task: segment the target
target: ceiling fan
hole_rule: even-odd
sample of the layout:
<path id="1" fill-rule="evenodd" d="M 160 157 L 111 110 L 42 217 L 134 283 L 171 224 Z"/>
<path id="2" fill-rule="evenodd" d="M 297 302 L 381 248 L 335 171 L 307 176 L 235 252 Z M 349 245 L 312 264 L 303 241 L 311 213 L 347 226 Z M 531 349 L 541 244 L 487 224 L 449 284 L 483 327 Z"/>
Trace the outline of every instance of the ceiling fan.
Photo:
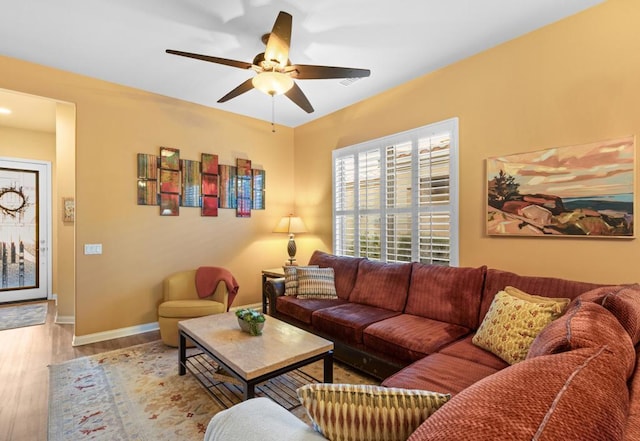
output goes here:
<path id="1" fill-rule="evenodd" d="M 272 96 L 284 94 L 297 105 L 308 113 L 312 113 L 314 109 L 305 95 L 294 80 L 348 78 L 361 78 L 370 76 L 370 70 L 366 69 L 312 65 L 290 64 L 289 55 L 292 25 L 292 16 L 281 10 L 270 33 L 262 36 L 262 40 L 266 45 L 265 51 L 255 56 L 252 63 L 168 49 L 167 53 L 201 60 L 243 69 L 251 69 L 257 72 L 255 76 L 247 80 L 218 100 L 218 103 L 223 103 L 244 93 L 254 88 L 258 89 Z"/>

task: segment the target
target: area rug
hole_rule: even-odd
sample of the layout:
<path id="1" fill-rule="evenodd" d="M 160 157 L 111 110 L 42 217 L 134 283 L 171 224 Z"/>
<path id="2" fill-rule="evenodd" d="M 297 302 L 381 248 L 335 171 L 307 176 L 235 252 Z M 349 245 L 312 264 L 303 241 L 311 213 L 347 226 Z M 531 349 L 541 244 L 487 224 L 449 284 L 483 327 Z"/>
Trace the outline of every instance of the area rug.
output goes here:
<path id="1" fill-rule="evenodd" d="M 213 398 L 191 373 L 183 376 L 178 375 L 178 349 L 170 348 L 158 341 L 97 355 L 76 359 L 50 367 L 49 418 L 48 441 L 99 440 L 120 440 L 124 441 L 201 440 L 211 417 L 225 407 L 221 404 L 230 405 L 239 401 L 239 388 L 231 382 L 218 386 Z M 287 389 L 291 390 L 303 383 L 322 377 L 317 375 L 318 366 L 310 365 L 307 371 L 284 376 L 257 387 L 256 396 L 271 396 Z M 346 368 L 336 365 L 334 371 L 334 382 L 369 382 L 374 381 Z M 291 411 L 304 419 L 299 406 Z"/>
<path id="2" fill-rule="evenodd" d="M 0 330 L 24 327 L 44 324 L 46 320 L 48 305 L 48 303 L 44 303 L 30 304 L 4 307 L 0 308 Z"/>

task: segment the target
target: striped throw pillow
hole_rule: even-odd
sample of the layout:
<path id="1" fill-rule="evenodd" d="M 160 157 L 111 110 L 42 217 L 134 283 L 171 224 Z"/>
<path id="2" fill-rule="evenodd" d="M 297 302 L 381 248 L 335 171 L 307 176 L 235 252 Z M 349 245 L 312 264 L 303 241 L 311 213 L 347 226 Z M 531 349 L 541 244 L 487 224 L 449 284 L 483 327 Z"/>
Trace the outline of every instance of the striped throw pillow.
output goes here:
<path id="1" fill-rule="evenodd" d="M 297 270 L 300 268 L 318 268 L 318 265 L 300 266 L 294 266 L 288 265 L 283 267 L 285 275 L 285 296 L 296 296 L 298 293 L 297 289 L 298 287 L 298 281 Z"/>
<path id="2" fill-rule="evenodd" d="M 306 299 L 332 299 L 337 298 L 337 294 L 335 286 L 334 272 L 333 268 L 304 268 L 302 267 L 297 270 L 298 284 L 297 290 L 298 294 L 297 298 Z"/>
<path id="3" fill-rule="evenodd" d="M 416 390 L 367 385 L 341 384 L 310 384 L 297 389 L 297 394 L 313 423 L 315 429 L 331 441 L 404 441 L 433 413 L 450 399 L 450 395 L 421 390 Z"/>

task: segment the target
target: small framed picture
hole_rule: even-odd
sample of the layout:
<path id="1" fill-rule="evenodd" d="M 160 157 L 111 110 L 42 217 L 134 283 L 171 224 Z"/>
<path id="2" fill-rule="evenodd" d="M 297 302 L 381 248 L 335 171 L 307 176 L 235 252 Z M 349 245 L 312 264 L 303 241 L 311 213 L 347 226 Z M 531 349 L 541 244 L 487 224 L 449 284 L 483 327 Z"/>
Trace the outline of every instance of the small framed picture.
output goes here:
<path id="1" fill-rule="evenodd" d="M 74 198 L 70 197 L 63 197 L 63 222 L 68 222 L 73 223 L 75 220 L 75 202 Z"/>

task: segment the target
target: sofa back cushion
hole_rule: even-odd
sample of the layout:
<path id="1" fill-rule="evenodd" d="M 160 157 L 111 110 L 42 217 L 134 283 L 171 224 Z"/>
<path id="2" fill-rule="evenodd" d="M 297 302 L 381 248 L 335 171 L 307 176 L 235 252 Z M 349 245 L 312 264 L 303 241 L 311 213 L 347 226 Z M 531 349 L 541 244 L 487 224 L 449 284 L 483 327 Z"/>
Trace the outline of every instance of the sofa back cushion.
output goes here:
<path id="1" fill-rule="evenodd" d="M 401 312 L 405 306 L 411 273 L 412 263 L 387 263 L 376 261 L 363 260 L 359 266 L 358 276 L 354 287 L 349 299 L 352 302 L 373 306 L 398 312 Z"/>
<path id="2" fill-rule="evenodd" d="M 626 374 L 628 379 L 635 367 L 636 356 L 634 346 L 629 335 L 616 318 L 612 314 L 599 304 L 583 301 L 580 296 L 571 305 L 563 316 L 553 322 L 543 329 L 530 346 L 527 359 L 582 348 L 606 346 L 612 351 L 619 360 L 622 366 L 626 366 Z"/>
<path id="3" fill-rule="evenodd" d="M 443 266 L 415 263 L 413 265 L 405 313 L 411 314 L 458 325 L 473 329 L 478 328 L 478 318 L 486 267 L 472 268 L 447 267 Z"/>
<path id="4" fill-rule="evenodd" d="M 606 346 L 581 349 L 529 359 L 509 367 L 481 380 L 462 391 L 427 419 L 412 435 L 407 441 L 485 441 L 504 440 L 517 441 L 598 440 L 617 441 L 623 439 L 629 404 L 629 397 L 623 364 Z"/>
<path id="5" fill-rule="evenodd" d="M 359 263 L 365 259 L 346 256 L 337 256 L 316 250 L 312 255 L 309 261 L 309 265 L 315 265 L 326 268 L 329 267 L 334 269 L 335 279 L 335 284 L 337 295 L 340 299 L 348 300 L 351 292 L 355 284 Z"/>
<path id="6" fill-rule="evenodd" d="M 640 341 L 640 284 L 622 285 L 597 288 L 583 294 L 576 299 L 585 302 L 592 302 L 600 305 L 612 313 L 624 328 L 631 338 L 634 345 L 637 345 Z"/>
<path id="7" fill-rule="evenodd" d="M 562 298 L 568 298 L 572 299 L 585 292 L 601 286 L 593 283 L 581 282 L 557 278 L 529 276 L 523 276 L 513 273 L 495 269 L 487 269 L 478 323 L 482 322 L 496 294 L 508 286 L 512 286 L 530 294 L 547 297 Z"/>

